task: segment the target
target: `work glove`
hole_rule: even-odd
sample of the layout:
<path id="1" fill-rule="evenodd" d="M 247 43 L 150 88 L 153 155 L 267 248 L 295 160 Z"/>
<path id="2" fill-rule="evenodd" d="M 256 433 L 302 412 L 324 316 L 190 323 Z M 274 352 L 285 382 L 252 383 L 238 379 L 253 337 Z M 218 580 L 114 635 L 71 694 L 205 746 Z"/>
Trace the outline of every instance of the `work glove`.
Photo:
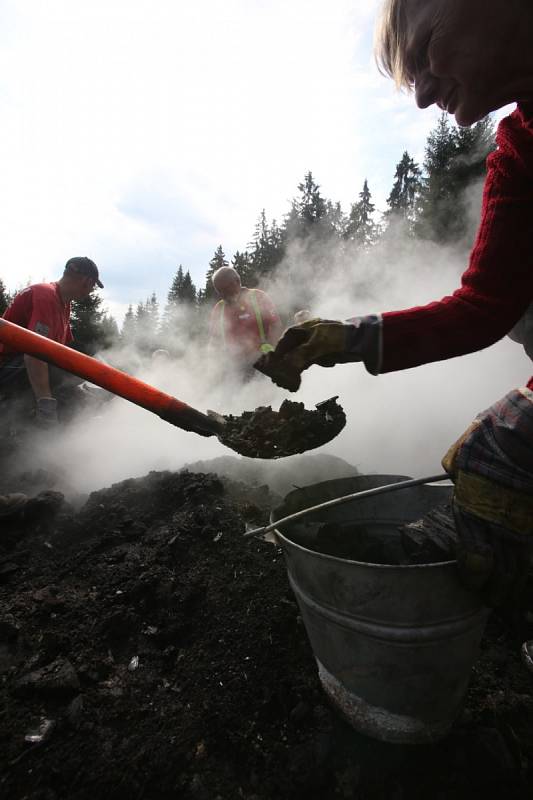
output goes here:
<path id="1" fill-rule="evenodd" d="M 280 387 L 296 392 L 301 383 L 301 373 L 314 363 L 324 367 L 331 367 L 336 364 L 362 360 L 362 353 L 353 345 L 357 343 L 357 327 L 353 324 L 316 318 L 288 328 L 279 341 L 274 351 L 262 355 L 254 367 L 268 376 Z"/>
<path id="2" fill-rule="evenodd" d="M 467 430 L 445 455 L 442 464 L 455 485 L 452 503 L 458 538 L 457 559 L 460 578 L 466 587 L 481 594 L 484 604 L 490 607 L 497 607 L 510 602 L 516 604 L 524 588 L 531 565 L 533 538 L 533 499 L 530 494 L 513 489 L 496 479 L 503 470 L 496 451 L 491 452 L 493 441 L 480 417 Z M 491 408 L 483 415 L 489 420 Z M 508 462 L 504 474 L 510 474 Z"/>
<path id="3" fill-rule="evenodd" d="M 41 427 L 45 429 L 54 427 L 58 424 L 57 407 L 57 402 L 55 398 L 49 397 L 44 397 L 37 400 L 36 409 L 36 423 Z"/>

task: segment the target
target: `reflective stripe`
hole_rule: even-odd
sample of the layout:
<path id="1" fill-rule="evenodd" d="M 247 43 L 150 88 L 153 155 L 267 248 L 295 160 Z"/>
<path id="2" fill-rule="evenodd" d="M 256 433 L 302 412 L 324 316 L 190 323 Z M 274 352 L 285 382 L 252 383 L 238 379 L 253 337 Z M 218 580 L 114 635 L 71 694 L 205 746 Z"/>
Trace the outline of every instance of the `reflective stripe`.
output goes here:
<path id="1" fill-rule="evenodd" d="M 251 304 L 255 317 L 261 342 L 260 349 L 262 353 L 273 351 L 274 349 L 268 342 L 266 336 L 261 312 L 256 295 L 256 290 L 249 290 Z M 221 299 L 217 305 L 221 305 L 220 320 L 220 329 L 223 349 L 226 349 L 225 322 L 224 316 L 225 314 L 225 301 Z"/>
<path id="2" fill-rule="evenodd" d="M 251 303 L 254 311 L 259 332 L 260 338 L 262 344 L 268 344 L 266 337 L 263 323 L 262 316 L 257 299 L 255 290 L 251 290 Z"/>

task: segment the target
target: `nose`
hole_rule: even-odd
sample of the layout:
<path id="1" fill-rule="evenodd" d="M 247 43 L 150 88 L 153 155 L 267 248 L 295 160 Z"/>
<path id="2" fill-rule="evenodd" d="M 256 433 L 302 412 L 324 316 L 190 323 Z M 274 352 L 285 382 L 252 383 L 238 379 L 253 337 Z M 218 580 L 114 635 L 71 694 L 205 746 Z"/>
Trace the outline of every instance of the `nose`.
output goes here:
<path id="1" fill-rule="evenodd" d="M 439 81 L 428 69 L 424 69 L 415 79 L 415 96 L 416 102 L 419 108 L 426 108 L 435 103 L 439 97 Z"/>

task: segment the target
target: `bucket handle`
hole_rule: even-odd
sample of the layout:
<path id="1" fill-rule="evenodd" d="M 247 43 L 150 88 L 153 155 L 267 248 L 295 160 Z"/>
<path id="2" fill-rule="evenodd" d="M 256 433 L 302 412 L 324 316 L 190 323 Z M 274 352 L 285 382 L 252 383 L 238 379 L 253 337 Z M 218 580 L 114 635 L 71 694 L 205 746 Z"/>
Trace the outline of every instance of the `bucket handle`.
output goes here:
<path id="1" fill-rule="evenodd" d="M 407 480 L 387 485 L 342 496 L 308 508 L 299 511 L 278 520 L 265 526 L 261 527 L 245 532 L 244 536 L 247 537 L 257 535 L 263 535 L 288 522 L 293 521 L 316 511 L 342 504 L 355 499 L 360 499 L 429 483 L 435 483 L 450 479 L 447 473 L 437 475 Z"/>

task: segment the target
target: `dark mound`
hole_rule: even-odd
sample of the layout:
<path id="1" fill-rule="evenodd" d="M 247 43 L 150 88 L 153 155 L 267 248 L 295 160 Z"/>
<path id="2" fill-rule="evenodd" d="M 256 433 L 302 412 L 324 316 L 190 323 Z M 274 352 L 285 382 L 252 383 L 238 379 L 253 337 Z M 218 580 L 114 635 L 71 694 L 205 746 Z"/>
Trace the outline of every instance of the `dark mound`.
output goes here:
<path id="1" fill-rule="evenodd" d="M 274 500 L 267 490 L 188 472 L 156 473 L 93 493 L 81 512 L 44 503 L 48 515 L 43 525 L 31 517 L 4 519 L 0 533 L 0 781 L 0 796 L 14 800 L 230 800 L 321 800 L 460 799 L 488 797 L 529 798 L 533 773 L 533 678 L 520 663 L 518 644 L 509 639 L 507 623 L 495 618 L 485 638 L 481 657 L 474 669 L 464 712 L 449 738 L 437 745 L 416 748 L 385 745 L 356 734 L 329 708 L 318 681 L 315 662 L 288 583 L 281 550 L 262 541 L 242 538 L 246 524 L 265 524 Z"/>
<path id="2" fill-rule="evenodd" d="M 280 458 L 304 452 L 322 446 L 337 436 L 346 424 L 346 416 L 341 406 L 336 403 L 336 397 L 317 405 L 316 410 L 306 410 L 303 403 L 293 402 L 286 400 L 282 403 L 278 412 L 272 410 L 270 406 L 257 408 L 253 411 L 248 411 L 237 417 L 230 415 L 225 416 L 226 423 L 223 432 L 218 436 L 221 442 L 243 456 L 270 459 Z"/>

